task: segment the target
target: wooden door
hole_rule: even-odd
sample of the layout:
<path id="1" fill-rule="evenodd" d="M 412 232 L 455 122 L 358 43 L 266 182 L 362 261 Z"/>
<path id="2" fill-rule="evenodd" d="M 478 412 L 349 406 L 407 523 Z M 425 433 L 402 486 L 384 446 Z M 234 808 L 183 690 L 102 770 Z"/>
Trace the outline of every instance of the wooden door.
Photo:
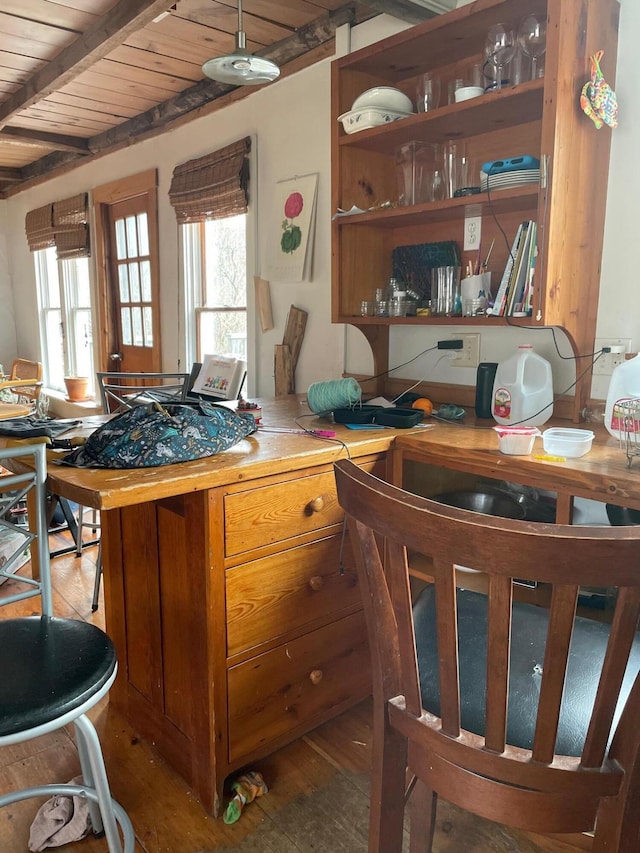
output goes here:
<path id="1" fill-rule="evenodd" d="M 161 372 L 161 364 L 156 182 L 155 169 L 145 173 L 95 189 L 98 272 L 98 302 L 100 314 L 100 348 L 98 362 L 101 370 L 129 372 Z"/>

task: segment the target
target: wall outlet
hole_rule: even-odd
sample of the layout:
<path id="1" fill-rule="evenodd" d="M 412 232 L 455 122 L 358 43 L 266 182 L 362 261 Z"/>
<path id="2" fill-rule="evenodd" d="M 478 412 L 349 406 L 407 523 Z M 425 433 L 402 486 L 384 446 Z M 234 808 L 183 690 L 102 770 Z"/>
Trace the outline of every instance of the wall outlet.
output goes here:
<path id="1" fill-rule="evenodd" d="M 625 360 L 625 353 L 631 352 L 631 339 L 621 338 L 612 339 L 596 338 L 593 352 L 598 353 L 603 347 L 612 346 L 624 346 L 624 352 L 620 353 L 604 353 L 594 362 L 593 373 L 594 376 L 600 375 L 601 376 L 611 375 L 614 369 Z"/>
<path id="2" fill-rule="evenodd" d="M 482 216 L 466 216 L 464 223 L 464 250 L 469 251 L 478 250 L 481 240 L 482 220 Z"/>
<path id="3" fill-rule="evenodd" d="M 454 367 L 460 367 L 473 368 L 478 366 L 480 355 L 480 333 L 462 333 L 453 335 L 452 339 L 462 339 L 463 343 L 462 349 L 457 351 L 457 357 L 450 363 Z"/>

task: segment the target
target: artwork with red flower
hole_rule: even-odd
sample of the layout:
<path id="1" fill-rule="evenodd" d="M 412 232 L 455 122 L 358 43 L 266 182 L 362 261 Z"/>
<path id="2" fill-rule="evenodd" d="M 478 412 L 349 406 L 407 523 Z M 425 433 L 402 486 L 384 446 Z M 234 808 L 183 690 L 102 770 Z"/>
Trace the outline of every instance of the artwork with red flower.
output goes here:
<path id="1" fill-rule="evenodd" d="M 288 197 L 285 202 L 284 208 L 285 216 L 290 219 L 292 219 L 300 215 L 303 209 L 304 204 L 302 195 L 298 192 L 293 192 Z"/>

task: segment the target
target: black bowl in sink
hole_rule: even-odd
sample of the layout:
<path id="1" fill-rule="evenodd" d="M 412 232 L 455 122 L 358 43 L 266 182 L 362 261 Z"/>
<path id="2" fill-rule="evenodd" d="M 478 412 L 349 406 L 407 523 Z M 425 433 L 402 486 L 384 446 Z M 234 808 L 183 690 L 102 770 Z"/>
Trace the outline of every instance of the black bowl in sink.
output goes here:
<path id="1" fill-rule="evenodd" d="M 523 519 L 525 515 L 525 510 L 520 504 L 507 495 L 494 494 L 489 492 L 455 491 L 432 496 L 432 500 L 451 506 L 498 517 L 517 519 Z"/>
<path id="2" fill-rule="evenodd" d="M 619 526 L 636 525 L 640 524 L 640 510 L 607 503 L 606 508 L 607 517 L 612 526 Z"/>

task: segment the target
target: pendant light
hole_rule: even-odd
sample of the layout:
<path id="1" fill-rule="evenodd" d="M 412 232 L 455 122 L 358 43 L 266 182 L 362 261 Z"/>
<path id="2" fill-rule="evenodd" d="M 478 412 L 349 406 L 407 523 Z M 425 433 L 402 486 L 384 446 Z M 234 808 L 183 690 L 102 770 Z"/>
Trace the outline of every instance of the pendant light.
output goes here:
<path id="1" fill-rule="evenodd" d="M 234 85 L 258 85 L 271 82 L 279 76 L 280 70 L 276 64 L 268 59 L 251 54 L 246 49 L 246 35 L 242 28 L 242 0 L 238 0 L 238 29 L 236 33 L 236 48 L 234 53 L 210 59 L 202 65 L 202 70 L 206 76 L 218 82 Z"/>

